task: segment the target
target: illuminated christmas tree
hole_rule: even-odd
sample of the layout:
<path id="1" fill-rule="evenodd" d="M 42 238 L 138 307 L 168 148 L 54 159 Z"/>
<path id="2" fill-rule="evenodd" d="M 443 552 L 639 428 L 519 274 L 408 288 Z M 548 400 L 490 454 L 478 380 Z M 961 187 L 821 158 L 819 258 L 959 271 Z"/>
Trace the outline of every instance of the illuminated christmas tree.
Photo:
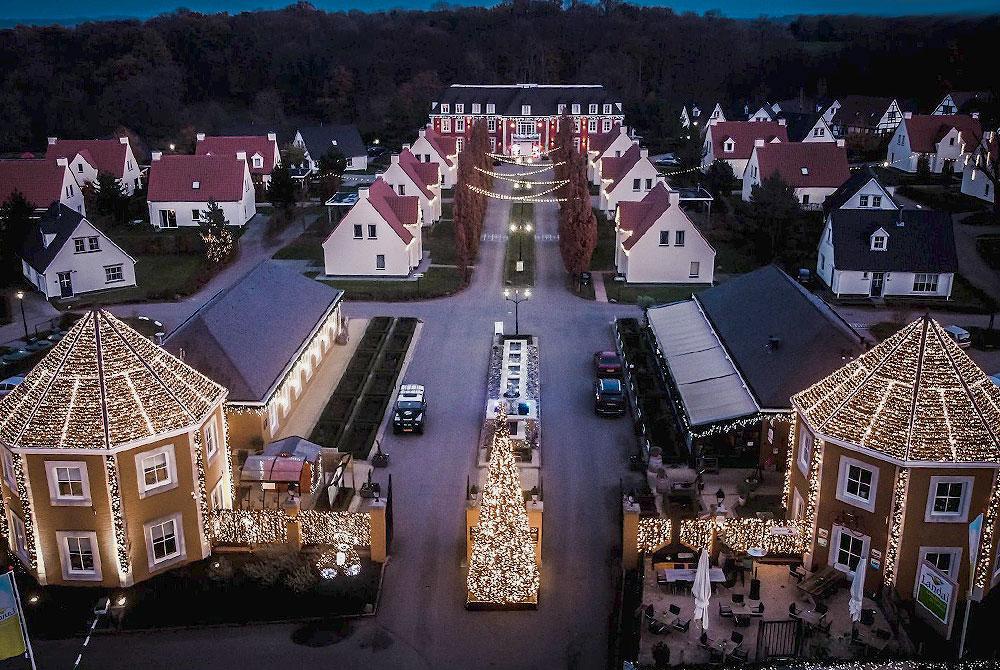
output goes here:
<path id="1" fill-rule="evenodd" d="M 470 599 L 478 602 L 508 605 L 532 601 L 536 597 L 539 586 L 539 574 L 517 467 L 511 445 L 505 408 L 502 404 L 494 421 L 495 429 L 488 475 L 482 492 L 479 522 L 476 529 L 467 583 Z"/>

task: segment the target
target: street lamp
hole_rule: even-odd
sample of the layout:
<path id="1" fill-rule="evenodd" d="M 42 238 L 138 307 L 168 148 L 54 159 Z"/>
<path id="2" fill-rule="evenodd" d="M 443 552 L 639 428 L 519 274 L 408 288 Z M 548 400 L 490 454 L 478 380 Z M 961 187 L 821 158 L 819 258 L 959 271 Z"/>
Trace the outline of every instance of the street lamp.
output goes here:
<path id="1" fill-rule="evenodd" d="M 513 223 L 510 226 L 510 230 L 512 234 L 522 233 L 527 234 L 531 233 L 533 229 L 530 223 L 519 224 Z M 518 237 L 518 261 L 523 261 L 523 234 Z"/>
<path id="2" fill-rule="evenodd" d="M 20 304 L 20 309 L 22 317 L 23 327 L 24 325 L 25 342 L 27 343 L 29 337 L 25 314 L 24 301 L 25 296 L 24 292 L 20 290 L 16 292 L 16 296 Z"/>
<path id="3" fill-rule="evenodd" d="M 510 289 L 504 289 L 504 298 L 514 304 L 515 316 L 515 335 L 519 335 L 519 305 L 531 297 L 531 290 L 526 288 L 522 291 L 519 287 L 512 290 Z"/>

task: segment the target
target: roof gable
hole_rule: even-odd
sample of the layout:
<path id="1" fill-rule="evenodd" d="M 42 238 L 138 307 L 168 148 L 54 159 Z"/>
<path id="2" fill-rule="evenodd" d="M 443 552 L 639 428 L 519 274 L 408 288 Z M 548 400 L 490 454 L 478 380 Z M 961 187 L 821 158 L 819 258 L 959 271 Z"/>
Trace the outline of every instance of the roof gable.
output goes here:
<path id="1" fill-rule="evenodd" d="M 119 179 L 124 178 L 125 166 L 128 144 L 117 138 L 102 140 L 68 140 L 60 139 L 53 143 L 48 145 L 46 152 L 46 159 L 66 158 L 71 162 L 79 153 L 93 167 L 100 172 L 108 173 Z"/>
<path id="2" fill-rule="evenodd" d="M 149 171 L 148 200 L 152 202 L 205 202 L 212 200 L 219 202 L 237 202 L 242 200 L 245 189 L 247 162 L 232 155 L 166 155 L 153 161 Z"/>
<path id="3" fill-rule="evenodd" d="M 933 153 L 937 151 L 937 143 L 943 138 L 954 128 L 960 132 L 963 140 L 968 147 L 976 146 L 982 137 L 982 129 L 978 120 L 966 115 L 913 115 L 903 120 L 909 140 L 911 151 L 921 153 Z"/>
<path id="4" fill-rule="evenodd" d="M 54 202 L 61 201 L 63 184 L 68 172 L 68 168 L 57 164 L 55 159 L 15 159 L 11 160 L 0 160 L 0 202 L 5 202 L 16 192 L 20 192 L 28 203 L 37 208 L 47 208 Z M 70 176 L 75 181 L 75 177 Z"/>
<path id="5" fill-rule="evenodd" d="M 862 169 L 851 172 L 849 178 L 835 191 L 824 200 L 824 208 L 828 211 L 842 208 L 859 192 L 866 189 L 872 183 L 888 202 L 893 204 L 893 208 L 898 208 L 897 204 L 886 188 L 880 182 L 869 166 Z"/>
<path id="6" fill-rule="evenodd" d="M 837 270 L 903 272 L 957 272 L 958 265 L 953 226 L 950 214 L 946 212 L 923 210 L 836 209 L 829 214 L 833 234 L 832 239 Z M 871 239 L 878 230 L 884 231 L 889 239 L 884 250 L 872 250 Z"/>
<path id="7" fill-rule="evenodd" d="M 714 157 L 720 159 L 749 159 L 753 152 L 756 140 L 761 139 L 768 143 L 775 141 L 782 142 L 788 142 L 788 136 L 786 127 L 776 122 L 724 121 L 711 126 L 708 131 L 711 138 Z M 724 146 L 727 139 L 731 139 L 734 143 L 733 151 L 726 151 Z"/>
<path id="8" fill-rule="evenodd" d="M 756 155 L 761 180 L 777 174 L 788 184 L 794 188 L 824 187 L 837 189 L 851 176 L 845 148 L 835 143 L 795 143 L 789 142 L 767 144 L 754 150 Z"/>

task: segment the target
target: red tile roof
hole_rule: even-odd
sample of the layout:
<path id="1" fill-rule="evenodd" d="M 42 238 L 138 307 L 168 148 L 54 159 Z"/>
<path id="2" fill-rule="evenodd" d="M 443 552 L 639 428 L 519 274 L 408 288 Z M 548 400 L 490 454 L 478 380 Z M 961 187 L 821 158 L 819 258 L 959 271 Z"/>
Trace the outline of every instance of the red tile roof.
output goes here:
<path id="1" fill-rule="evenodd" d="M 773 122 L 726 121 L 710 126 L 708 131 L 711 135 L 714 155 L 716 159 L 749 159 L 753 151 L 756 139 L 762 139 L 766 142 L 770 143 L 776 138 L 782 142 L 788 142 L 787 130 L 786 126 Z M 724 152 L 724 144 L 727 139 L 732 139 L 734 143 L 734 152 Z"/>
<path id="2" fill-rule="evenodd" d="M 79 154 L 92 166 L 100 172 L 108 173 L 119 179 L 123 177 L 125 169 L 126 153 L 126 146 L 118 138 L 102 140 L 58 140 L 53 144 L 48 145 L 45 156 L 50 159 L 61 158 L 67 158 L 70 162 Z"/>
<path id="3" fill-rule="evenodd" d="M 904 118 L 905 130 L 909 136 L 911 151 L 923 153 L 933 153 L 937 151 L 936 144 L 953 128 L 959 129 L 967 147 L 971 148 L 977 144 L 982 136 L 982 130 L 979 121 L 967 115 L 914 115 L 910 118 Z"/>
<path id="4" fill-rule="evenodd" d="M 623 202 L 619 204 L 619 228 L 632 231 L 632 235 L 627 238 L 622 245 L 625 250 L 630 250 L 655 223 L 670 206 L 669 192 L 665 184 L 660 182 L 639 202 Z"/>
<path id="5" fill-rule="evenodd" d="M 244 191 L 244 176 L 247 163 L 231 155 L 167 155 L 152 162 L 149 173 L 148 200 L 154 202 L 206 202 L 211 199 L 217 202 L 241 202 Z M 194 188 L 194 182 L 198 182 L 198 188 Z"/>
<path id="6" fill-rule="evenodd" d="M 608 191 L 613 190 L 624 176 L 637 164 L 641 157 L 640 147 L 636 144 L 632 144 L 620 157 L 609 157 L 601 159 L 601 180 L 611 180 L 611 184 L 607 188 Z"/>
<path id="7" fill-rule="evenodd" d="M 801 143 L 789 143 L 770 144 L 756 148 L 761 180 L 776 173 L 793 188 L 822 187 L 838 188 L 851 176 L 845 148 L 833 142 Z"/>
<path id="8" fill-rule="evenodd" d="M 589 151 L 597 152 L 598 157 L 606 151 L 613 142 L 621 133 L 621 123 L 615 123 L 611 131 L 606 133 L 600 132 L 588 135 L 588 143 L 587 147 Z"/>
<path id="9" fill-rule="evenodd" d="M 57 164 L 56 159 L 12 159 L 10 160 L 0 160 L 0 203 L 7 201 L 15 191 L 19 191 L 30 204 L 37 208 L 47 208 L 53 203 L 61 199 L 63 181 L 68 168 Z"/>
<path id="10" fill-rule="evenodd" d="M 439 183 L 439 165 L 435 162 L 427 163 L 423 163 L 418 160 L 410 150 L 403 150 L 399 156 L 399 162 L 400 166 L 411 179 L 422 191 L 427 198 L 433 198 L 434 194 L 428 187 L 432 186 Z"/>
<path id="11" fill-rule="evenodd" d="M 457 155 L 457 137 L 446 137 L 434 130 L 432 125 L 428 124 L 425 130 L 425 137 L 438 153 L 448 167 L 454 166 L 454 161 L 449 157 Z"/>
<path id="12" fill-rule="evenodd" d="M 377 178 L 369 188 L 369 201 L 386 222 L 407 246 L 412 241 L 413 235 L 404 225 L 415 225 L 418 220 L 419 203 L 417 196 L 398 196 L 391 186 L 381 178 Z"/>
<path id="13" fill-rule="evenodd" d="M 267 135 L 255 136 L 208 136 L 196 143 L 196 155 L 230 155 L 235 158 L 237 152 L 246 152 L 247 164 L 251 174 L 270 175 L 277 163 L 275 159 L 278 142 L 268 139 Z M 255 154 L 260 154 L 263 159 L 263 168 L 254 168 L 251 158 Z"/>

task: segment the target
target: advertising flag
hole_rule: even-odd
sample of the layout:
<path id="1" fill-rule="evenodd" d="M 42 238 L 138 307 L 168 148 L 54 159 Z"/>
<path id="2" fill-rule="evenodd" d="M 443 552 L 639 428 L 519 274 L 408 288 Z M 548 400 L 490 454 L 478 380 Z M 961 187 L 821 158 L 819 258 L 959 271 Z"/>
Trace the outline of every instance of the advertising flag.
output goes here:
<path id="1" fill-rule="evenodd" d="M 21 612 L 13 580 L 13 573 L 9 572 L 0 578 L 0 659 L 6 659 L 25 654 L 27 650 L 21 619 Z"/>

